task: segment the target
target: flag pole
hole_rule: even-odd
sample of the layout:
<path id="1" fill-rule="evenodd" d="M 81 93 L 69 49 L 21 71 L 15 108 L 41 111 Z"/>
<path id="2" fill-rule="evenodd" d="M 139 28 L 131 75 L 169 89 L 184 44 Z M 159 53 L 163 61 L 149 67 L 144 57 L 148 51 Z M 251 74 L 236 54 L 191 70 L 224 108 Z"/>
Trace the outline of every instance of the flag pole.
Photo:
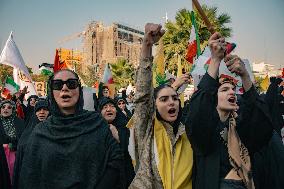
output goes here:
<path id="1" fill-rule="evenodd" d="M 200 14 L 205 23 L 205 24 L 207 27 L 210 33 L 213 34 L 215 33 L 215 29 L 214 28 L 207 17 L 199 3 L 198 0 L 192 0 L 193 4 L 196 8 L 197 10 Z"/>

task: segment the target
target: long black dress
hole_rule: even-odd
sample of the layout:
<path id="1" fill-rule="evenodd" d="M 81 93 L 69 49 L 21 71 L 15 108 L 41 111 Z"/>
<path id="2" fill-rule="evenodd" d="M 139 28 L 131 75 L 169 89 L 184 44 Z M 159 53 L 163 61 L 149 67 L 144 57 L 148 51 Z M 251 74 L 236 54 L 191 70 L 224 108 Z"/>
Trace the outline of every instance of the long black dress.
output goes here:
<path id="1" fill-rule="evenodd" d="M 79 99 L 76 106 L 76 111 L 74 115 L 64 116 L 60 111 L 53 96 L 51 89 L 49 87 L 49 95 L 51 116 L 45 121 L 37 125 L 32 132 L 27 142 L 20 172 L 19 189 L 48 189 L 52 188 L 69 189 L 117 188 L 119 187 L 119 178 L 123 156 L 120 150 L 119 145 L 112 136 L 111 132 L 103 118 L 97 113 L 83 110 L 83 96 L 81 86 L 79 86 Z"/>
<path id="2" fill-rule="evenodd" d="M 189 106 L 188 118 L 186 121 L 186 127 L 187 135 L 191 143 L 194 153 L 193 187 L 195 189 L 219 189 L 220 179 L 221 181 L 231 168 L 229 162 L 227 149 L 221 139 L 221 129 L 227 128 L 227 123 L 221 123 L 216 107 L 217 103 L 217 92 L 219 85 L 218 81 L 206 74 L 202 79 L 198 87 L 199 90 L 192 96 Z M 273 129 L 271 120 L 264 102 L 259 96 L 252 86 L 250 90 L 244 93 L 242 101 L 243 106 L 241 106 L 236 128 L 242 142 L 248 149 L 252 159 L 254 153 L 260 150 L 263 146 L 267 145 L 271 138 Z M 254 179 L 255 185 L 258 186 L 258 180 Z M 255 171 L 253 173 L 254 178 L 257 178 Z M 252 166 L 254 166 L 254 162 L 252 162 Z M 271 188 L 271 186 L 266 187 Z"/>
<path id="3" fill-rule="evenodd" d="M 111 98 L 102 97 L 99 103 L 99 110 L 101 111 L 104 105 L 110 103 L 111 103 L 115 106 L 116 110 L 116 116 L 114 120 L 113 120 L 111 124 L 115 126 L 118 132 L 120 142 L 119 144 L 124 156 L 123 168 L 123 172 L 122 177 L 120 177 L 123 188 L 128 188 L 135 176 L 135 173 L 131 158 L 129 154 L 128 149 L 130 133 L 129 129 L 126 126 L 128 122 L 128 119 L 120 109 L 115 103 L 114 100 L 110 99 Z"/>

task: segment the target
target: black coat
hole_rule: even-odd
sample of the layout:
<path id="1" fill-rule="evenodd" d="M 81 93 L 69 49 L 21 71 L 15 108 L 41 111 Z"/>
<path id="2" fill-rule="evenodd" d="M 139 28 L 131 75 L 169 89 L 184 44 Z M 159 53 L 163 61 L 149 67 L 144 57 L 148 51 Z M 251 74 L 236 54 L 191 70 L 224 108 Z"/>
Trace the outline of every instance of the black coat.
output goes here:
<path id="1" fill-rule="evenodd" d="M 22 134 L 25 127 L 25 124 L 23 120 L 17 117 L 15 117 L 14 120 L 14 124 L 16 131 L 16 139 L 12 139 L 6 135 L 1 121 L 0 122 L 0 138 L 4 139 L 2 140 L 3 144 L 5 144 L 12 143 L 13 147 L 16 151 L 17 147 L 17 145 L 20 138 Z"/>
<path id="2" fill-rule="evenodd" d="M 76 105 L 74 114 L 66 116 L 60 110 L 53 95 L 52 87 L 52 81 L 54 76 L 51 76 L 48 83 L 48 93 L 49 107 L 51 115 L 47 120 L 38 124 L 33 130 L 27 141 L 22 162 L 19 179 L 19 188 L 22 189 L 58 189 L 86 189 L 118 188 L 121 165 L 123 161 L 123 156 L 120 150 L 119 145 L 112 136 L 110 129 L 104 119 L 96 112 L 92 112 L 83 110 L 84 101 L 82 88 L 79 84 L 79 98 Z M 76 72 L 68 71 L 73 73 L 78 78 Z"/>
<path id="3" fill-rule="evenodd" d="M 278 86 L 282 81 L 282 79 L 280 78 L 271 79 L 272 81 L 269 87 L 265 96 L 265 100 L 268 105 L 270 114 L 271 115 L 275 130 L 281 137 L 281 130 L 284 125 L 284 120 L 282 116 L 283 114 L 284 116 L 284 103 L 279 103 L 282 101 L 284 101 L 284 97 L 281 94 L 281 88 L 283 91 L 283 87 L 278 87 Z"/>
<path id="4" fill-rule="evenodd" d="M 221 144 L 219 129 L 220 119 L 216 109 L 217 101 L 217 92 L 219 85 L 218 81 L 206 74 L 201 81 L 198 87 L 199 90 L 192 96 L 189 106 L 188 118 L 186 121 L 186 131 L 194 152 L 193 183 L 193 189 L 219 189 L 219 183 L 221 178 L 220 174 Z M 237 122 L 237 131 L 243 144 L 248 148 L 251 158 L 255 152 L 256 152 L 266 145 L 271 138 L 273 129 L 270 117 L 269 117 L 267 108 L 264 103 L 264 101 L 260 99 L 253 86 L 252 88 L 243 95 L 242 104 Z M 256 184 L 259 181 L 254 180 Z M 267 188 L 271 188 L 271 186 L 267 186 Z"/>
<path id="5" fill-rule="evenodd" d="M 128 149 L 130 133 L 129 129 L 126 126 L 128 122 L 128 120 L 127 118 L 121 111 L 118 107 L 116 107 L 117 111 L 117 115 L 115 119 L 112 124 L 117 128 L 119 136 L 120 142 L 120 147 L 124 155 L 124 174 L 125 178 L 121 178 L 123 182 L 124 188 L 128 188 L 135 176 L 135 173 L 131 158 L 129 154 Z"/>
<path id="6" fill-rule="evenodd" d="M 24 132 L 22 134 L 20 139 L 18 143 L 17 149 L 17 153 L 15 162 L 14 166 L 13 179 L 12 178 L 13 184 L 13 188 L 16 189 L 18 188 L 20 172 L 21 171 L 22 161 L 24 156 L 25 150 L 27 143 L 28 139 L 36 125 L 40 122 L 37 117 L 35 113 L 34 113 L 28 124 L 26 124 Z"/>
<path id="7" fill-rule="evenodd" d="M 122 160 L 122 156 L 117 143 L 113 137 L 106 123 L 101 116 L 93 112 L 85 112 L 74 119 L 73 117 L 59 118 L 52 116 L 48 118 L 48 120 L 37 125 L 34 129 L 27 142 L 24 155 L 22 159 L 22 163 L 19 181 L 19 188 L 28 189 L 34 189 L 39 188 L 43 189 L 56 188 L 102 188 L 106 187 L 113 188 L 118 185 L 119 173 Z"/>

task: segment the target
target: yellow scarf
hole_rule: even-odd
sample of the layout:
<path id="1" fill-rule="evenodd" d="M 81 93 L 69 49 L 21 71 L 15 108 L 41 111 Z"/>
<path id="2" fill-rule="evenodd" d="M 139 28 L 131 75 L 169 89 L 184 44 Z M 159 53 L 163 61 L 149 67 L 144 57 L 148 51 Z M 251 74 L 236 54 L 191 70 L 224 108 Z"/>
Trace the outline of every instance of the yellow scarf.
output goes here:
<path id="1" fill-rule="evenodd" d="M 175 145 L 175 153 L 172 152 L 171 142 L 169 137 L 162 123 L 155 118 L 154 128 L 155 148 L 155 157 L 159 173 L 162 180 L 164 189 L 192 189 L 192 182 L 191 175 L 192 177 L 193 154 L 191 146 L 185 132 L 181 135 Z"/>

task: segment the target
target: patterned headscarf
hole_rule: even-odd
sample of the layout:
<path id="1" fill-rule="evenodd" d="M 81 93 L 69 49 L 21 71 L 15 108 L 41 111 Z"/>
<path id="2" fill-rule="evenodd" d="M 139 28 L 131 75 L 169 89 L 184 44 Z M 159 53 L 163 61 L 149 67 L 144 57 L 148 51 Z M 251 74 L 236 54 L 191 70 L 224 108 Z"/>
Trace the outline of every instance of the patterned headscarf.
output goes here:
<path id="1" fill-rule="evenodd" d="M 16 114 L 16 106 L 14 102 L 10 100 L 5 100 L 0 103 L 0 109 L 6 104 L 10 104 L 12 107 L 12 112 L 11 116 L 7 117 L 2 117 L 4 116 L 0 115 L 0 119 L 1 121 L 6 135 L 12 138 L 16 138 L 16 130 L 14 125 L 14 121 Z"/>
<path id="2" fill-rule="evenodd" d="M 228 139 L 227 145 L 229 157 L 230 164 L 232 165 L 233 169 L 236 173 L 242 180 L 248 189 L 253 189 L 255 188 L 253 179 L 252 175 L 251 166 L 250 156 L 249 155 L 248 150 L 241 141 L 236 129 L 236 122 L 235 118 L 237 117 L 237 113 L 235 112 L 231 112 L 229 120 L 229 124 Z M 225 75 L 221 75 L 219 78 L 219 82 L 220 86 L 226 83 L 229 83 L 236 87 L 237 81 L 235 78 Z"/>

